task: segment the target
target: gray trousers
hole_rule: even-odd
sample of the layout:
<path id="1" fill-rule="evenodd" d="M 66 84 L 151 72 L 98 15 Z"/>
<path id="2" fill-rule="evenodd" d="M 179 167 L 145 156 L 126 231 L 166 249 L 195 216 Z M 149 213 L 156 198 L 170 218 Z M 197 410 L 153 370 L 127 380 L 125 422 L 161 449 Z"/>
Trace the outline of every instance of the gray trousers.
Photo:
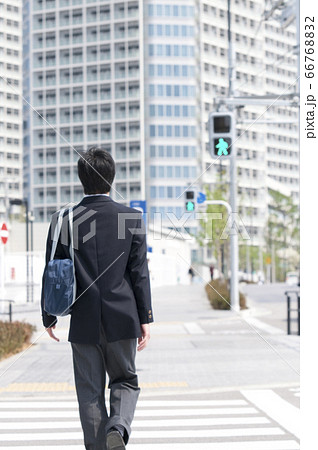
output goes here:
<path id="1" fill-rule="evenodd" d="M 136 338 L 108 343 L 102 329 L 100 345 L 71 343 L 72 350 L 75 381 L 81 423 L 84 435 L 85 449 L 90 450 L 106 450 L 106 435 L 109 429 L 118 424 L 123 425 L 125 429 L 124 442 L 128 442 L 137 401 L 140 391 L 135 365 L 136 347 Z M 106 372 L 109 378 L 108 388 L 110 389 L 110 410 L 107 414 L 105 400 Z"/>

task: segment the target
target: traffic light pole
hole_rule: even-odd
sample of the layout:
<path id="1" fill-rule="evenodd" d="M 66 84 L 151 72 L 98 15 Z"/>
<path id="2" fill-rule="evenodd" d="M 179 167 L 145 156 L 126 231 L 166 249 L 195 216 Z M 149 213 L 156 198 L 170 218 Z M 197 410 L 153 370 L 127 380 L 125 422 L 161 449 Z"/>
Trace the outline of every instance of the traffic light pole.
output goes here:
<path id="1" fill-rule="evenodd" d="M 239 267 L 238 260 L 239 256 L 238 245 L 238 234 L 237 230 L 232 229 L 231 232 L 230 248 L 231 252 L 231 305 L 233 309 L 239 311 L 239 301 L 238 278 L 238 273 Z M 230 159 L 230 201 L 232 212 L 237 213 L 237 208 L 236 194 L 237 180 L 236 155 L 234 149 L 232 149 L 232 156 Z"/>
<path id="2" fill-rule="evenodd" d="M 236 311 L 240 310 L 239 300 L 238 277 L 238 271 L 239 267 L 238 260 L 239 256 L 238 245 L 238 234 L 236 230 L 231 229 L 230 242 L 231 264 L 231 280 L 230 284 L 231 304 L 231 308 Z M 237 213 L 237 174 L 236 151 L 235 147 L 236 133 L 236 111 L 231 105 L 230 110 L 233 108 L 233 125 L 232 123 L 233 134 L 230 164 L 230 198 L 231 212 Z M 233 94 L 233 72 L 234 68 L 232 51 L 233 52 L 232 44 L 231 25 L 231 0 L 228 0 L 227 16 L 228 22 L 228 76 L 229 80 L 228 93 L 230 98 Z"/>

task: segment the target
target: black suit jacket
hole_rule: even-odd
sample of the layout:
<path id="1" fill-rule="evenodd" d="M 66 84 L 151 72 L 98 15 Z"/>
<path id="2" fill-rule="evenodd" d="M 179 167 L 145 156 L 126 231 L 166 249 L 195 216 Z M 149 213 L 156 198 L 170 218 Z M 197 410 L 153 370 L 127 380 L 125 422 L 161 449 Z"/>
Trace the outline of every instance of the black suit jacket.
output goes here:
<path id="1" fill-rule="evenodd" d="M 138 211 L 115 202 L 109 196 L 100 196 L 84 197 L 74 209 L 74 254 L 77 288 L 76 295 L 77 299 L 72 308 L 69 335 L 69 341 L 76 343 L 94 344 L 100 342 L 100 326 L 104 328 L 107 340 L 112 342 L 124 339 L 136 338 L 141 336 L 141 324 L 153 322 L 149 275 L 148 271 L 146 238 L 142 216 Z M 64 231 L 60 235 L 55 255 L 56 259 L 69 258 L 69 233 Z M 44 310 L 44 275 L 43 273 L 41 302 L 42 316 L 44 326 L 49 327 L 56 321 L 56 317 L 48 315 Z M 54 223 L 58 213 L 53 216 L 48 235 L 46 250 L 46 266 L 49 260 L 51 251 Z M 61 230 L 68 230 L 67 223 L 67 213 L 65 213 L 65 226 Z"/>

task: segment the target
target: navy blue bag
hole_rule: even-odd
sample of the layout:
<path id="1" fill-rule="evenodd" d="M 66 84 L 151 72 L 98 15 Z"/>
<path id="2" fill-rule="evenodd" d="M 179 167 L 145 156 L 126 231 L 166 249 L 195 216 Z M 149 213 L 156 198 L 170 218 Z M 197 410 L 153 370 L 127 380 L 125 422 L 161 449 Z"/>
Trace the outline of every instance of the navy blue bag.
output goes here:
<path id="1" fill-rule="evenodd" d="M 76 299 L 76 284 L 74 260 L 73 235 L 73 208 L 69 208 L 68 213 L 68 219 L 70 234 L 70 247 L 69 247 L 71 259 L 54 259 L 58 240 L 60 235 L 63 221 L 64 208 L 59 213 L 58 220 L 55 228 L 50 258 L 50 260 L 47 265 L 44 283 L 44 309 L 49 315 L 58 316 L 64 316 L 69 314 Z"/>

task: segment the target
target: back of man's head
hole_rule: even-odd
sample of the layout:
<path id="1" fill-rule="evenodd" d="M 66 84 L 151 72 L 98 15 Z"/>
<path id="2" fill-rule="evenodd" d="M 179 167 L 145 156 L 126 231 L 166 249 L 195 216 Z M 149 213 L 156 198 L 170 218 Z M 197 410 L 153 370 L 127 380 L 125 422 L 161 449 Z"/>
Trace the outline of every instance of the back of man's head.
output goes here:
<path id="1" fill-rule="evenodd" d="M 78 161 L 78 175 L 84 189 L 84 194 L 101 194 L 109 192 L 115 176 L 115 163 L 109 152 L 100 148 L 92 147 L 89 150 L 82 154 Z"/>

